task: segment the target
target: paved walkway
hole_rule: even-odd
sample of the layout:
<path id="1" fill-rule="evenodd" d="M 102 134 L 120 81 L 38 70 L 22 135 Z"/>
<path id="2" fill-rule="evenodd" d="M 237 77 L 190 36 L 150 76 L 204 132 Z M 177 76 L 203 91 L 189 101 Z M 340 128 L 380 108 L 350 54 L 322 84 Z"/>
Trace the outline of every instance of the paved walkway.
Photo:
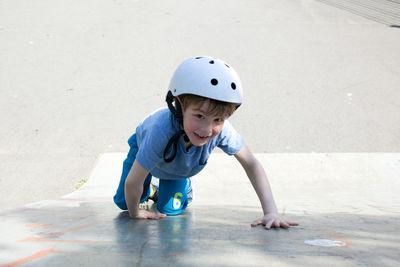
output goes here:
<path id="1" fill-rule="evenodd" d="M 398 266 L 400 262 L 400 201 L 399 190 L 400 154 L 256 154 L 267 170 L 280 211 L 286 219 L 299 222 L 301 226 L 285 230 L 265 230 L 261 227 L 251 228 L 250 223 L 261 215 L 257 198 L 239 165 L 233 158 L 220 154 L 213 155 L 204 171 L 194 179 L 195 198 L 193 204 L 182 215 L 170 217 L 159 221 L 136 221 L 129 219 L 127 214 L 114 206 L 111 199 L 117 184 L 124 153 L 110 153 L 101 156 L 88 182 L 79 190 L 62 198 L 44 201 L 0 213 L 0 266 L 105 266 L 253 266 L 257 265 L 282 266 Z"/>
<path id="2" fill-rule="evenodd" d="M 269 0 L 256 1 L 240 0 L 195 0 L 191 1 L 155 0 L 151 1 L 119 0 L 58 1 L 46 0 L 0 0 L 0 209 L 14 207 L 67 194 L 83 179 L 87 178 L 98 155 L 102 153 L 128 151 L 126 141 L 137 125 L 149 112 L 166 105 L 163 101 L 172 72 L 182 60 L 193 55 L 206 54 L 222 58 L 230 63 L 239 73 L 244 86 L 244 103 L 231 120 L 252 151 L 259 153 L 362 152 L 400 152 L 400 52 L 400 29 L 389 26 L 399 23 L 387 14 L 388 4 L 397 6 L 394 0 L 355 1 Z M 384 19 L 385 23 L 370 19 L 369 15 Z M 391 8 L 392 13 L 399 15 L 398 9 Z"/>

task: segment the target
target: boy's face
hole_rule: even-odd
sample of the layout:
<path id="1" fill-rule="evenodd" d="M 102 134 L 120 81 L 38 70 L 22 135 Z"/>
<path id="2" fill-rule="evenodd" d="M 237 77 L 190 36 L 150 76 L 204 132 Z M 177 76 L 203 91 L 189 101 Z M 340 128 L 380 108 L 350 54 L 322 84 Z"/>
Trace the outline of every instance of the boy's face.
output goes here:
<path id="1" fill-rule="evenodd" d="M 207 114 L 210 105 L 209 101 L 205 101 L 201 103 L 196 105 L 189 105 L 183 113 L 184 129 L 191 143 L 196 146 L 203 146 L 210 140 L 214 137 L 219 134 L 223 127 L 226 117 L 218 114 Z"/>

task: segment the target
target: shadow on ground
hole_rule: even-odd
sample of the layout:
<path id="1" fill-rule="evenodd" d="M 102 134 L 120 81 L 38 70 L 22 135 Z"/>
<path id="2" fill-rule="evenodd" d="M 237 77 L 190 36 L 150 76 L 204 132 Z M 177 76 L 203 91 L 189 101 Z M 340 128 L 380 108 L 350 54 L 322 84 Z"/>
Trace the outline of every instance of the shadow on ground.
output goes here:
<path id="1" fill-rule="evenodd" d="M 85 202 L 74 200 L 60 199 L 44 206 L 34 205 L 0 213 L 1 223 L 0 266 L 36 265 L 45 266 L 107 265 L 124 266 L 155 266 L 159 265 L 190 266 L 253 266 L 257 264 L 265 264 L 282 266 L 337 265 L 377 265 L 394 266 L 399 264 L 400 230 L 398 214 L 380 215 L 370 215 L 342 213 L 310 214 L 306 215 L 286 214 L 285 218 L 289 220 L 299 222 L 301 226 L 285 230 L 265 230 L 261 227 L 251 228 L 250 223 L 259 216 L 259 208 L 252 207 L 216 206 L 192 206 L 183 215 L 170 217 L 159 221 L 136 221 L 129 218 L 127 212 L 120 212 L 111 202 Z M 326 247 L 306 245 L 304 240 L 324 239 L 341 241 L 346 246 L 338 247 Z"/>

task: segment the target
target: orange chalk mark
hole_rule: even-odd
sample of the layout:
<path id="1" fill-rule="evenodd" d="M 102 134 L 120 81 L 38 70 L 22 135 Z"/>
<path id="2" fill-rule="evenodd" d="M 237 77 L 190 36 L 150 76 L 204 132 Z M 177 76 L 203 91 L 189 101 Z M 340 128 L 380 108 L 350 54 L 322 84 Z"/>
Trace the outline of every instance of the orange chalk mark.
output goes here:
<path id="1" fill-rule="evenodd" d="M 60 242 L 62 241 L 48 239 L 52 237 L 57 237 L 63 235 L 63 234 L 76 231 L 91 227 L 98 224 L 102 223 L 102 221 L 98 221 L 93 223 L 92 223 L 76 227 L 53 233 L 51 233 L 42 237 L 36 237 L 19 240 L 18 242 L 50 242 L 48 241 L 55 242 Z M 77 242 L 79 242 L 78 239 Z"/>
<path id="2" fill-rule="evenodd" d="M 268 243 L 268 240 L 265 240 L 253 239 L 254 242 L 259 243 Z"/>
<path id="3" fill-rule="evenodd" d="M 32 237 L 34 238 L 29 238 L 17 241 L 20 242 L 43 242 L 47 239 L 39 237 L 38 237 Z"/>
<path id="4" fill-rule="evenodd" d="M 53 228 L 54 226 L 50 224 L 45 224 L 43 225 L 35 223 L 31 223 L 33 224 L 29 224 L 25 225 L 26 227 L 31 228 L 39 228 L 44 229 Z"/>
<path id="5" fill-rule="evenodd" d="M 177 253 L 173 254 L 168 254 L 165 256 L 170 256 L 175 257 L 183 253 L 184 251 L 185 253 L 185 249 L 181 249 L 183 250 L 179 250 Z"/>
<path id="6" fill-rule="evenodd" d="M 71 252 L 59 251 L 55 250 L 56 245 L 55 247 L 54 245 L 51 249 L 46 250 L 42 250 L 32 255 L 26 257 L 7 264 L 0 265 L 0 267 L 12 267 L 27 263 L 37 259 L 39 259 L 46 256 L 50 254 L 58 253 L 67 254 L 75 254 L 75 252 Z"/>
<path id="7" fill-rule="evenodd" d="M 29 238 L 17 241 L 22 243 L 27 242 L 48 242 L 65 243 L 98 243 L 111 242 L 109 241 L 91 240 L 58 240 L 45 238 L 39 237 L 35 237 L 33 238 Z"/>
<path id="8" fill-rule="evenodd" d="M 80 226 L 69 229 L 68 229 L 61 231 L 49 234 L 45 236 L 45 238 L 49 237 L 53 237 L 63 235 L 63 234 L 76 231 L 88 228 L 101 223 L 103 222 L 99 221 L 97 222 L 96 222 Z"/>

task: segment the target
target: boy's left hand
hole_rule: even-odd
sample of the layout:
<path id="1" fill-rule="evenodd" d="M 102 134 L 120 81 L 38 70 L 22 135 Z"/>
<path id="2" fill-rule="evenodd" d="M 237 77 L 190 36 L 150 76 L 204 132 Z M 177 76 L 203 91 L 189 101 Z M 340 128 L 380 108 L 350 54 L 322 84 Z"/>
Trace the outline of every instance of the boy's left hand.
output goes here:
<path id="1" fill-rule="evenodd" d="M 297 226 L 300 224 L 293 222 L 289 222 L 281 219 L 278 214 L 274 213 L 269 213 L 254 221 L 251 225 L 253 227 L 260 225 L 264 225 L 267 230 L 271 229 L 272 228 L 282 228 L 287 229 L 291 227 L 292 226 Z"/>

